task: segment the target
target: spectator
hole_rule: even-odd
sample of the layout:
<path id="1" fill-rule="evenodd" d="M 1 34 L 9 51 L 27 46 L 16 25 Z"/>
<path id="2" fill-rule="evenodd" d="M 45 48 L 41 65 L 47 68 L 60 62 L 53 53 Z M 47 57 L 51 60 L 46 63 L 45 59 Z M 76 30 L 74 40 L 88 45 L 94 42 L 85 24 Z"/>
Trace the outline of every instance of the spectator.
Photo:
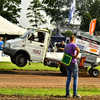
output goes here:
<path id="1" fill-rule="evenodd" d="M 4 49 L 2 48 L 4 43 L 2 40 L 2 37 L 0 37 L 0 50 Z"/>
<path id="2" fill-rule="evenodd" d="M 81 96 L 77 94 L 77 90 L 78 78 L 78 68 L 77 61 L 78 57 L 77 57 L 80 51 L 76 44 L 74 44 L 75 40 L 75 36 L 71 36 L 70 39 L 70 43 L 65 46 L 65 52 L 71 55 L 73 56 L 71 57 L 73 57 L 70 65 L 68 66 L 66 65 L 67 76 L 66 87 L 66 97 L 71 97 L 69 87 L 70 87 L 70 83 L 72 74 L 73 74 L 73 80 L 74 78 L 73 87 L 73 98 L 81 98 Z"/>
<path id="3" fill-rule="evenodd" d="M 56 45 L 57 49 L 59 46 L 59 42 L 57 42 Z"/>
<path id="4" fill-rule="evenodd" d="M 65 44 L 63 40 L 60 45 L 59 43 L 58 52 L 64 52 Z"/>

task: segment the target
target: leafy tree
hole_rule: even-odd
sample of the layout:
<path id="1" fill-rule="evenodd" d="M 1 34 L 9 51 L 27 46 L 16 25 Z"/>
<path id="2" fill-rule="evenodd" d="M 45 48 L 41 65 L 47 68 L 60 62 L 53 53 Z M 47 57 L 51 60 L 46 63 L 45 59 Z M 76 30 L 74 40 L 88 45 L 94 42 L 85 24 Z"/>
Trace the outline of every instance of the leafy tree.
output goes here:
<path id="1" fill-rule="evenodd" d="M 73 35 L 72 31 L 69 30 L 65 32 L 64 36 L 69 37 Z"/>
<path id="2" fill-rule="evenodd" d="M 47 16 L 50 16 L 51 18 L 51 23 L 53 23 L 57 25 L 59 28 L 59 23 L 62 27 L 63 26 L 68 23 L 68 19 L 67 21 L 66 19 L 68 15 L 68 10 L 66 6 L 66 5 L 68 1 L 69 0 L 43 0 L 43 2 L 42 2 L 44 5 L 44 11 L 46 12 Z"/>
<path id="3" fill-rule="evenodd" d="M 46 23 L 46 21 L 43 15 L 42 13 L 41 15 L 42 11 L 41 13 L 42 9 L 42 5 L 40 1 L 38 0 L 33 0 L 32 2 L 31 0 L 29 7 L 26 9 L 30 12 L 27 13 L 27 18 L 32 18 L 28 21 L 33 25 L 30 26 L 37 27 L 39 25 L 43 24 L 41 23 Z"/>
<path id="4" fill-rule="evenodd" d="M 44 6 L 43 5 L 44 9 L 45 13 L 46 11 L 47 16 L 50 16 L 51 18 L 51 23 L 55 24 L 57 27 L 58 28 L 61 26 L 62 27 L 68 26 L 69 19 L 68 16 L 69 11 L 71 4 L 73 0 L 41 0 L 44 2 L 42 2 Z M 76 0 L 76 5 L 79 5 L 86 2 L 86 0 Z M 59 30 L 59 29 L 56 30 L 60 31 Z M 77 17 L 76 15 L 75 17 Z"/>
<path id="5" fill-rule="evenodd" d="M 18 18 L 21 16 L 18 14 L 21 10 L 22 9 L 18 6 L 21 4 L 21 0 L 0 0 L 0 15 L 7 19 L 8 20 L 13 23 L 17 23 L 15 24 L 19 23 L 17 19 Z"/>
<path id="6" fill-rule="evenodd" d="M 87 0 L 87 3 L 83 3 L 77 7 L 78 14 L 81 18 L 81 24 L 80 29 L 84 31 L 89 31 L 89 25 L 92 19 L 96 18 L 97 20 L 96 29 L 94 30 L 99 31 L 100 31 L 100 0 Z"/>

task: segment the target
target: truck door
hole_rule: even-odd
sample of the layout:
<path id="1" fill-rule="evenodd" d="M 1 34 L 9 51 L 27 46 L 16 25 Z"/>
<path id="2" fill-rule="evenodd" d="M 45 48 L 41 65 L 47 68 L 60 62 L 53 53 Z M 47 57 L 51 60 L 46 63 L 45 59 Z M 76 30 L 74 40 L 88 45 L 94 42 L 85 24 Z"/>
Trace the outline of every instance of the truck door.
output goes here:
<path id="1" fill-rule="evenodd" d="M 31 58 L 31 60 L 41 62 L 43 62 L 45 55 L 46 50 L 45 45 L 45 41 L 46 39 L 45 38 L 46 34 L 42 32 L 34 31 L 30 33 L 30 35 L 26 41 L 26 45 L 25 48 L 28 52 Z"/>

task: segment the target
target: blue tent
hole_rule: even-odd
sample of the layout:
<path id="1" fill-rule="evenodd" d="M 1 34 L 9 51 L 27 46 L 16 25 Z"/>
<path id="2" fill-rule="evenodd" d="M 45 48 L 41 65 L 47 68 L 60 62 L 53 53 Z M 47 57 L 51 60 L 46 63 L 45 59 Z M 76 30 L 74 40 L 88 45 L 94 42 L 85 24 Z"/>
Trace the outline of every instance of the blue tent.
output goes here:
<path id="1" fill-rule="evenodd" d="M 66 37 L 63 36 L 59 33 L 58 33 L 50 38 L 53 40 L 51 41 L 56 42 L 62 42 L 62 41 L 66 42 Z"/>

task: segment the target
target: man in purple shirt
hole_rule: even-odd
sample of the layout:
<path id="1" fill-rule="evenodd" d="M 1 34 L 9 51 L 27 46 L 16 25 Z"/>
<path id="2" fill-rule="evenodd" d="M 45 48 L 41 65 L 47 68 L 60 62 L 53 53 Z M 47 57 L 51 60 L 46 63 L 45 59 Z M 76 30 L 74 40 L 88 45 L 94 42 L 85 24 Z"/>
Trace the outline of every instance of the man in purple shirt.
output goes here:
<path id="1" fill-rule="evenodd" d="M 72 60 L 69 66 L 66 65 L 67 76 L 66 87 L 66 97 L 71 97 L 70 90 L 69 91 L 70 83 L 72 75 L 73 73 L 73 80 L 74 78 L 73 87 L 73 98 L 81 98 L 81 96 L 77 94 L 77 90 L 78 76 L 78 71 L 77 58 L 79 57 L 77 57 L 80 51 L 76 44 L 74 44 L 75 40 L 75 36 L 71 36 L 70 39 L 70 43 L 65 46 L 65 52 L 71 55 L 72 55 Z"/>

